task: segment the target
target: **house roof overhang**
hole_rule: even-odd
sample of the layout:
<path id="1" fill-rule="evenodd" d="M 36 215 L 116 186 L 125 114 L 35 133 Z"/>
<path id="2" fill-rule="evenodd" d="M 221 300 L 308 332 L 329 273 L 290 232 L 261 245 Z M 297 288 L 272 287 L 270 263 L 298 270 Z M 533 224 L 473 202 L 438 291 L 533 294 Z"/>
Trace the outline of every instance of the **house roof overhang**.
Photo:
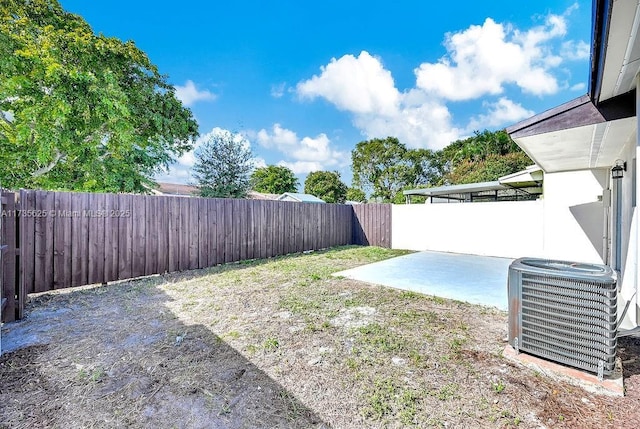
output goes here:
<path id="1" fill-rule="evenodd" d="M 598 105 L 603 102 L 633 90 L 636 86 L 635 77 L 640 67 L 640 43 L 638 43 L 638 29 L 640 22 L 640 5 L 637 1 L 603 0 L 593 0 L 593 23 L 590 80 L 590 97 Z"/>
<path id="2" fill-rule="evenodd" d="M 596 105 L 587 94 L 583 96 L 507 128 L 507 131 L 515 142 L 528 154 L 530 158 L 546 172 L 565 171 L 609 167 L 615 162 L 624 146 L 636 129 L 635 114 L 635 90 Z"/>
<path id="3" fill-rule="evenodd" d="M 635 1 L 593 0 L 593 10 L 590 85 L 588 94 L 507 128 L 507 131 L 517 144 L 546 172 L 551 172 L 610 167 L 619 156 L 624 146 L 636 130 L 636 75 L 640 66 L 640 44 L 638 40 L 638 28 L 640 24 L 640 4 Z"/>

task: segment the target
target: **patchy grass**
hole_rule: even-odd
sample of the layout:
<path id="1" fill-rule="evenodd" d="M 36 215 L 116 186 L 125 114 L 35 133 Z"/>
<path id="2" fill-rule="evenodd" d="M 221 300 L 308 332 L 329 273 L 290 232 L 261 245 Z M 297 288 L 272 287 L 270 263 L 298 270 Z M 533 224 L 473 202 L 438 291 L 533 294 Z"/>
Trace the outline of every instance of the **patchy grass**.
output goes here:
<path id="1" fill-rule="evenodd" d="M 0 357 L 0 427 L 206 427 L 342 428 L 515 427 L 524 428 L 553 427 L 622 427 L 639 419 L 636 403 L 640 398 L 640 365 L 628 364 L 633 372 L 627 375 L 628 395 L 625 399 L 599 397 L 516 366 L 500 357 L 506 333 L 505 312 L 411 292 L 384 288 L 332 276 L 333 272 L 407 253 L 372 247 L 345 247 L 320 252 L 239 263 L 109 285 L 62 291 L 32 297 L 25 320 L 5 326 L 3 341 L 17 337 L 37 339 L 36 343 Z M 623 350 L 629 357 L 640 350 L 640 342 L 625 339 Z"/>
<path id="2" fill-rule="evenodd" d="M 372 323 L 356 329 L 357 333 L 359 333 L 359 342 L 363 345 L 372 348 L 373 353 L 396 353 L 404 351 L 408 348 L 406 341 L 400 336 L 395 333 L 388 328 L 384 327 L 377 323 Z"/>
<path id="3" fill-rule="evenodd" d="M 265 339 L 263 343 L 263 347 L 265 351 L 274 351 L 278 349 L 280 345 L 279 341 L 276 339 L 278 338 L 270 337 L 266 339 Z"/>

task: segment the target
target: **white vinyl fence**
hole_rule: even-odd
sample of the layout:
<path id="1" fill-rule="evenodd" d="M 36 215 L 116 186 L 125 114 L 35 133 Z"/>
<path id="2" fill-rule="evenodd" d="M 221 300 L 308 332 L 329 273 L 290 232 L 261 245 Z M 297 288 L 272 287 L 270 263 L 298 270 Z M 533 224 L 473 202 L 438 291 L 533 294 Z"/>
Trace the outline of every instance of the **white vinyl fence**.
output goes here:
<path id="1" fill-rule="evenodd" d="M 497 202 L 450 204 L 424 204 L 394 205 L 392 217 L 392 248 L 415 250 L 426 250 L 516 258 L 522 256 L 543 256 L 543 201 L 522 201 L 520 202 Z"/>
<path id="2" fill-rule="evenodd" d="M 604 205 L 608 171 L 594 170 L 545 174 L 544 185 L 544 197 L 535 201 L 519 201 L 472 203 L 447 203 L 394 205 L 392 212 L 392 249 L 427 250 L 515 258 L 527 256 L 595 263 L 603 263 L 606 258 L 609 233 L 608 207 Z"/>

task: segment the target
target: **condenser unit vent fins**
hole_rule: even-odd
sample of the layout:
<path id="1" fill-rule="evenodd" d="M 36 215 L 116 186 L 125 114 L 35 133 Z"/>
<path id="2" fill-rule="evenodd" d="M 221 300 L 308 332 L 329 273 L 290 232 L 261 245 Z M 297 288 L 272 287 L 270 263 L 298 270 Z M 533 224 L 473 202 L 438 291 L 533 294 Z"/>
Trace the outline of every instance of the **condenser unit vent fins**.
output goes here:
<path id="1" fill-rule="evenodd" d="M 522 258 L 513 262 L 509 269 L 509 342 L 517 351 L 531 354 L 548 360 L 593 372 L 601 376 L 610 374 L 614 370 L 617 341 L 616 323 L 617 319 L 617 292 L 616 275 L 608 266 L 528 258 Z"/>

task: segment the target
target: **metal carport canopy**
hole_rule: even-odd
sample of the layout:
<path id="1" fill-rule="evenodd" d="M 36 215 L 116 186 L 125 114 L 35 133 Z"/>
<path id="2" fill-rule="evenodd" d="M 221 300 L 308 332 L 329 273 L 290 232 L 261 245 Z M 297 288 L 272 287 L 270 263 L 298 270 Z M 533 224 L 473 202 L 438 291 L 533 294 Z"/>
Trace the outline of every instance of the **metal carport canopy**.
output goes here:
<path id="1" fill-rule="evenodd" d="M 439 187 L 425 188 L 403 191 L 404 196 L 405 195 L 435 196 L 453 194 L 461 194 L 477 192 L 501 190 L 506 188 L 497 181 L 492 181 L 490 182 L 483 182 L 467 184 L 442 186 Z"/>

